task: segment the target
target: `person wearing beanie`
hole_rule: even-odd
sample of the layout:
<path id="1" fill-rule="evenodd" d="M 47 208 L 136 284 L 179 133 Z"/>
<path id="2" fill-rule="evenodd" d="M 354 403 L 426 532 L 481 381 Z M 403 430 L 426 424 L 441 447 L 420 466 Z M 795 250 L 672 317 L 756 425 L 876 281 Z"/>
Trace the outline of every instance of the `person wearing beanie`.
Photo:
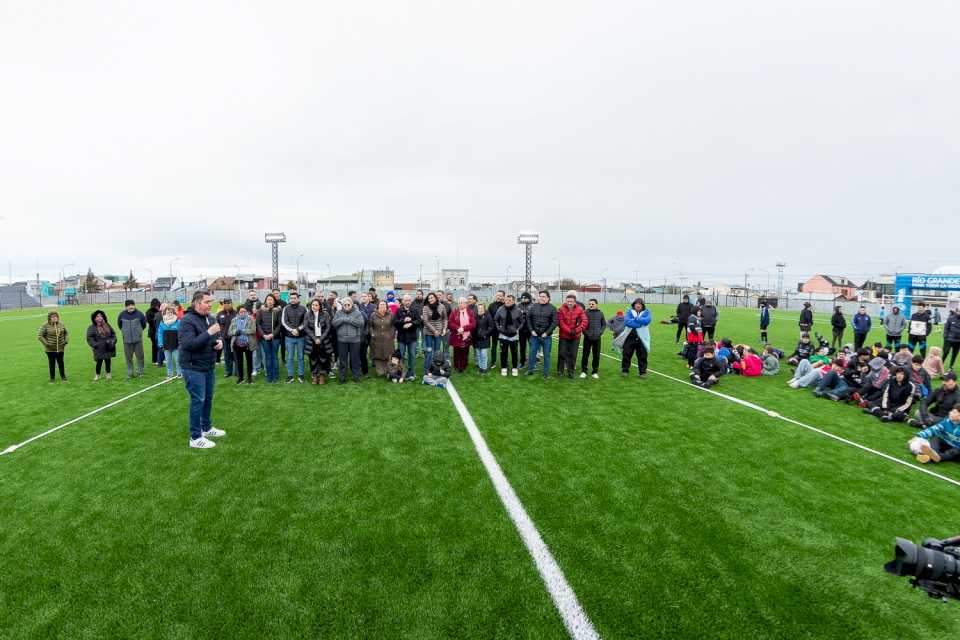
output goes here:
<path id="1" fill-rule="evenodd" d="M 800 313 L 799 321 L 799 325 L 801 333 L 808 333 L 812 327 L 814 321 L 813 318 L 813 313 L 810 302 L 805 302 Z"/>
<path id="2" fill-rule="evenodd" d="M 143 330 L 148 326 L 144 314 L 137 309 L 134 300 L 129 299 L 124 302 L 125 308 L 118 316 L 117 325 L 123 340 L 124 354 L 127 370 L 127 379 L 133 378 L 136 372 L 136 377 L 142 377 L 144 369 Z M 134 356 L 137 361 L 137 369 L 134 371 Z"/>
<path id="3" fill-rule="evenodd" d="M 935 391 L 920 399 L 917 417 L 908 421 L 910 425 L 916 427 L 922 427 L 931 426 L 943 420 L 949 413 L 952 408 L 960 404 L 960 389 L 957 384 L 957 376 L 953 371 L 945 373 L 942 385 Z"/>
<path id="4" fill-rule="evenodd" d="M 625 325 L 625 321 L 624 312 L 621 310 L 617 310 L 616 314 L 608 320 L 608 328 L 614 338 L 618 337 L 624 329 Z"/>
<path id="5" fill-rule="evenodd" d="M 676 331 L 675 344 L 679 344 L 682 332 L 685 338 L 687 325 L 689 318 L 694 312 L 694 305 L 690 303 L 689 295 L 683 294 L 681 302 L 677 305 L 676 314 L 678 322 Z"/>
<path id="6" fill-rule="evenodd" d="M 402 360 L 402 356 L 399 349 L 396 349 L 391 355 L 387 365 L 387 379 L 392 383 L 399 384 L 405 381 L 404 369 Z"/>
<path id="7" fill-rule="evenodd" d="M 449 381 L 450 369 L 443 352 L 439 350 L 432 358 L 429 366 L 422 380 L 422 384 L 441 388 L 445 388 Z"/>
<path id="8" fill-rule="evenodd" d="M 722 375 L 721 366 L 716 360 L 713 346 L 708 346 L 704 348 L 702 356 L 695 361 L 690 372 L 690 379 L 693 384 L 706 388 L 713 386 L 719 381 L 719 377 Z"/>
<path id="9" fill-rule="evenodd" d="M 520 300 L 517 306 L 521 314 L 521 329 L 519 335 L 519 367 L 524 370 L 527 366 L 527 353 L 531 336 L 531 332 L 528 325 L 528 314 L 533 303 L 531 294 L 525 291 L 520 296 Z"/>
<path id="10" fill-rule="evenodd" d="M 111 366 L 112 358 L 116 357 L 116 346 L 117 338 L 114 329 L 109 325 L 105 313 L 98 309 L 91 316 L 91 324 L 86 333 L 86 340 L 93 352 L 96 367 L 94 381 L 99 381 L 102 369 L 105 364 L 107 381 L 112 379 Z"/>

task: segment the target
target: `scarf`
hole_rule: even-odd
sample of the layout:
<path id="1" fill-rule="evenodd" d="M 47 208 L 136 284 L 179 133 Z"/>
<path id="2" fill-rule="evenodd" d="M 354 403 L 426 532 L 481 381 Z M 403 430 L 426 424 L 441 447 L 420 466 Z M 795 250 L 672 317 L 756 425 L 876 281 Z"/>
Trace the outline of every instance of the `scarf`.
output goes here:
<path id="1" fill-rule="evenodd" d="M 511 313 L 514 307 L 504 307 L 505 311 L 505 321 L 504 326 L 506 330 L 512 327 L 514 323 L 513 317 Z"/>
<path id="2" fill-rule="evenodd" d="M 469 311 L 466 309 L 461 309 L 459 316 L 460 323 L 459 325 L 461 328 L 466 327 L 469 323 Z"/>
<path id="3" fill-rule="evenodd" d="M 427 304 L 430 310 L 430 321 L 436 321 L 440 319 L 440 315 L 438 310 L 439 302 Z"/>

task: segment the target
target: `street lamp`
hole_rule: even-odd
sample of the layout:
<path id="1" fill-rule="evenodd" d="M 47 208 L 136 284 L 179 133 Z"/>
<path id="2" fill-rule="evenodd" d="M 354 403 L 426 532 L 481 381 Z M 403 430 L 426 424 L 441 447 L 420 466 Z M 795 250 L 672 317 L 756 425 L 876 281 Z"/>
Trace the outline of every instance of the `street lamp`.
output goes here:
<path id="1" fill-rule="evenodd" d="M 534 232 L 522 232 L 518 237 L 518 244 L 525 246 L 525 290 L 528 291 L 532 288 L 532 247 L 539 242 L 539 234 Z"/>

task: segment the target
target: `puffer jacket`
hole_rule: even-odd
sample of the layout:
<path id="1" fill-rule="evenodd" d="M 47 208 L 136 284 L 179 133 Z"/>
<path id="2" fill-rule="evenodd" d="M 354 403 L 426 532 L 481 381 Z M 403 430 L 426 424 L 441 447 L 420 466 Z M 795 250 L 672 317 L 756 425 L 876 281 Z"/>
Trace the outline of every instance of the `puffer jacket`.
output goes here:
<path id="1" fill-rule="evenodd" d="M 53 323 L 48 322 L 42 325 L 38 333 L 38 339 L 44 347 L 45 352 L 53 353 L 62 352 L 69 341 L 69 337 L 67 329 L 61 322 Z"/>
<path id="2" fill-rule="evenodd" d="M 91 324 L 86 333 L 86 340 L 93 352 L 94 360 L 111 359 L 116 356 L 116 346 L 117 338 L 114 330 L 107 322 L 104 314 L 104 320 L 107 331 L 106 334 L 100 334 L 97 330 L 95 319 L 98 314 L 103 315 L 103 311 L 95 311 L 91 316 Z"/>
<path id="3" fill-rule="evenodd" d="M 621 315 L 614 315 L 608 322 L 608 327 L 613 335 L 614 337 L 619 336 L 624 329 L 625 325 L 625 318 Z"/>
<path id="4" fill-rule="evenodd" d="M 776 355 L 771 353 L 763 355 L 763 364 L 762 375 L 775 375 L 779 374 L 780 368 L 780 362 Z"/>
<path id="5" fill-rule="evenodd" d="M 332 323 L 335 330 L 336 330 L 338 343 L 344 343 L 348 344 L 361 342 L 362 337 L 365 325 L 365 319 L 362 313 L 352 306 L 349 313 L 344 309 L 337 311 Z"/>
<path id="6" fill-rule="evenodd" d="M 473 345 L 475 349 L 486 349 L 490 348 L 491 342 L 490 336 L 494 328 L 493 320 L 486 313 L 478 315 L 473 337 Z"/>
<path id="7" fill-rule="evenodd" d="M 841 312 L 835 312 L 831 318 L 831 325 L 833 329 L 841 330 L 846 328 L 847 324 L 846 320 L 844 316 Z"/>
<path id="8" fill-rule="evenodd" d="M 716 306 L 709 300 L 702 309 L 701 312 L 701 323 L 704 328 L 715 327 L 719 316 L 719 312 Z"/>
<path id="9" fill-rule="evenodd" d="M 587 339 L 594 340 L 598 340 L 606 330 L 606 320 L 602 310 L 598 309 L 587 309 L 585 313 L 588 321 L 587 327 L 583 334 Z"/>
<path id="10" fill-rule="evenodd" d="M 550 337 L 557 326 L 557 308 L 549 302 L 545 304 L 536 303 L 532 304 L 527 316 L 527 320 L 530 331 L 540 336 Z"/>
<path id="11" fill-rule="evenodd" d="M 950 342 L 960 342 L 960 313 L 956 312 L 952 312 L 944 324 L 944 340 Z"/>
<path id="12" fill-rule="evenodd" d="M 285 331 L 285 335 L 296 337 L 303 337 L 304 321 L 307 311 L 299 302 L 295 304 L 290 303 L 283 307 L 281 314 L 281 323 Z M 295 329 L 299 335 L 292 336 Z"/>
<path id="13" fill-rule="evenodd" d="M 578 340 L 589 324 L 585 311 L 576 304 L 571 309 L 567 304 L 563 304 L 558 311 L 558 324 L 560 328 L 560 332 L 559 336 L 561 340 Z"/>
<path id="14" fill-rule="evenodd" d="M 137 309 L 132 312 L 123 311 L 119 314 L 117 324 L 124 343 L 127 344 L 135 344 L 143 341 L 143 329 L 147 327 L 147 322 L 144 314 Z"/>
<path id="15" fill-rule="evenodd" d="M 898 312 L 899 313 L 891 313 L 885 317 L 882 324 L 887 335 L 898 336 L 902 334 L 907 325 L 907 319 L 903 314 Z"/>
<path id="16" fill-rule="evenodd" d="M 263 336 L 270 334 L 274 334 L 274 339 L 278 339 L 280 335 L 280 318 L 281 310 L 277 306 L 270 309 L 263 305 L 257 314 L 257 327 Z"/>
<path id="17" fill-rule="evenodd" d="M 220 335 L 212 337 L 208 332 L 209 327 L 217 323 L 213 316 L 202 316 L 191 306 L 180 321 L 178 340 L 179 344 L 179 362 L 181 369 L 203 372 L 213 371 L 215 365 L 216 353 L 214 346 L 219 339 L 226 345 L 226 337 Z"/>
<path id="18" fill-rule="evenodd" d="M 406 344 L 410 344 L 417 341 L 417 329 L 422 326 L 426 328 L 423 310 L 418 316 L 412 303 L 409 309 L 401 305 L 397 309 L 393 317 L 393 322 L 397 335 L 397 341 Z M 442 315 L 443 330 L 446 331 L 447 319 L 442 305 L 438 305 L 438 312 Z M 409 328 L 404 328 L 408 320 L 410 323 Z"/>

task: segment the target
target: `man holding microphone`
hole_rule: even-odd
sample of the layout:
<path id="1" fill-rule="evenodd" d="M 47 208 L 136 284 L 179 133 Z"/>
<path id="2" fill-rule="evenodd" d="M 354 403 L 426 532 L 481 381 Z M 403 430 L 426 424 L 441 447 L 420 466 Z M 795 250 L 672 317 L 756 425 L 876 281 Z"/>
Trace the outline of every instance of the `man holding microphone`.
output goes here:
<path id="1" fill-rule="evenodd" d="M 189 412 L 190 448 L 206 449 L 216 446 L 209 438 L 224 436 L 226 432 L 211 425 L 211 416 L 215 379 L 216 354 L 223 349 L 224 339 L 218 336 L 222 328 L 210 314 L 213 299 L 209 292 L 199 291 L 193 294 L 190 308 L 180 321 L 179 334 L 180 366 L 190 401 Z"/>

